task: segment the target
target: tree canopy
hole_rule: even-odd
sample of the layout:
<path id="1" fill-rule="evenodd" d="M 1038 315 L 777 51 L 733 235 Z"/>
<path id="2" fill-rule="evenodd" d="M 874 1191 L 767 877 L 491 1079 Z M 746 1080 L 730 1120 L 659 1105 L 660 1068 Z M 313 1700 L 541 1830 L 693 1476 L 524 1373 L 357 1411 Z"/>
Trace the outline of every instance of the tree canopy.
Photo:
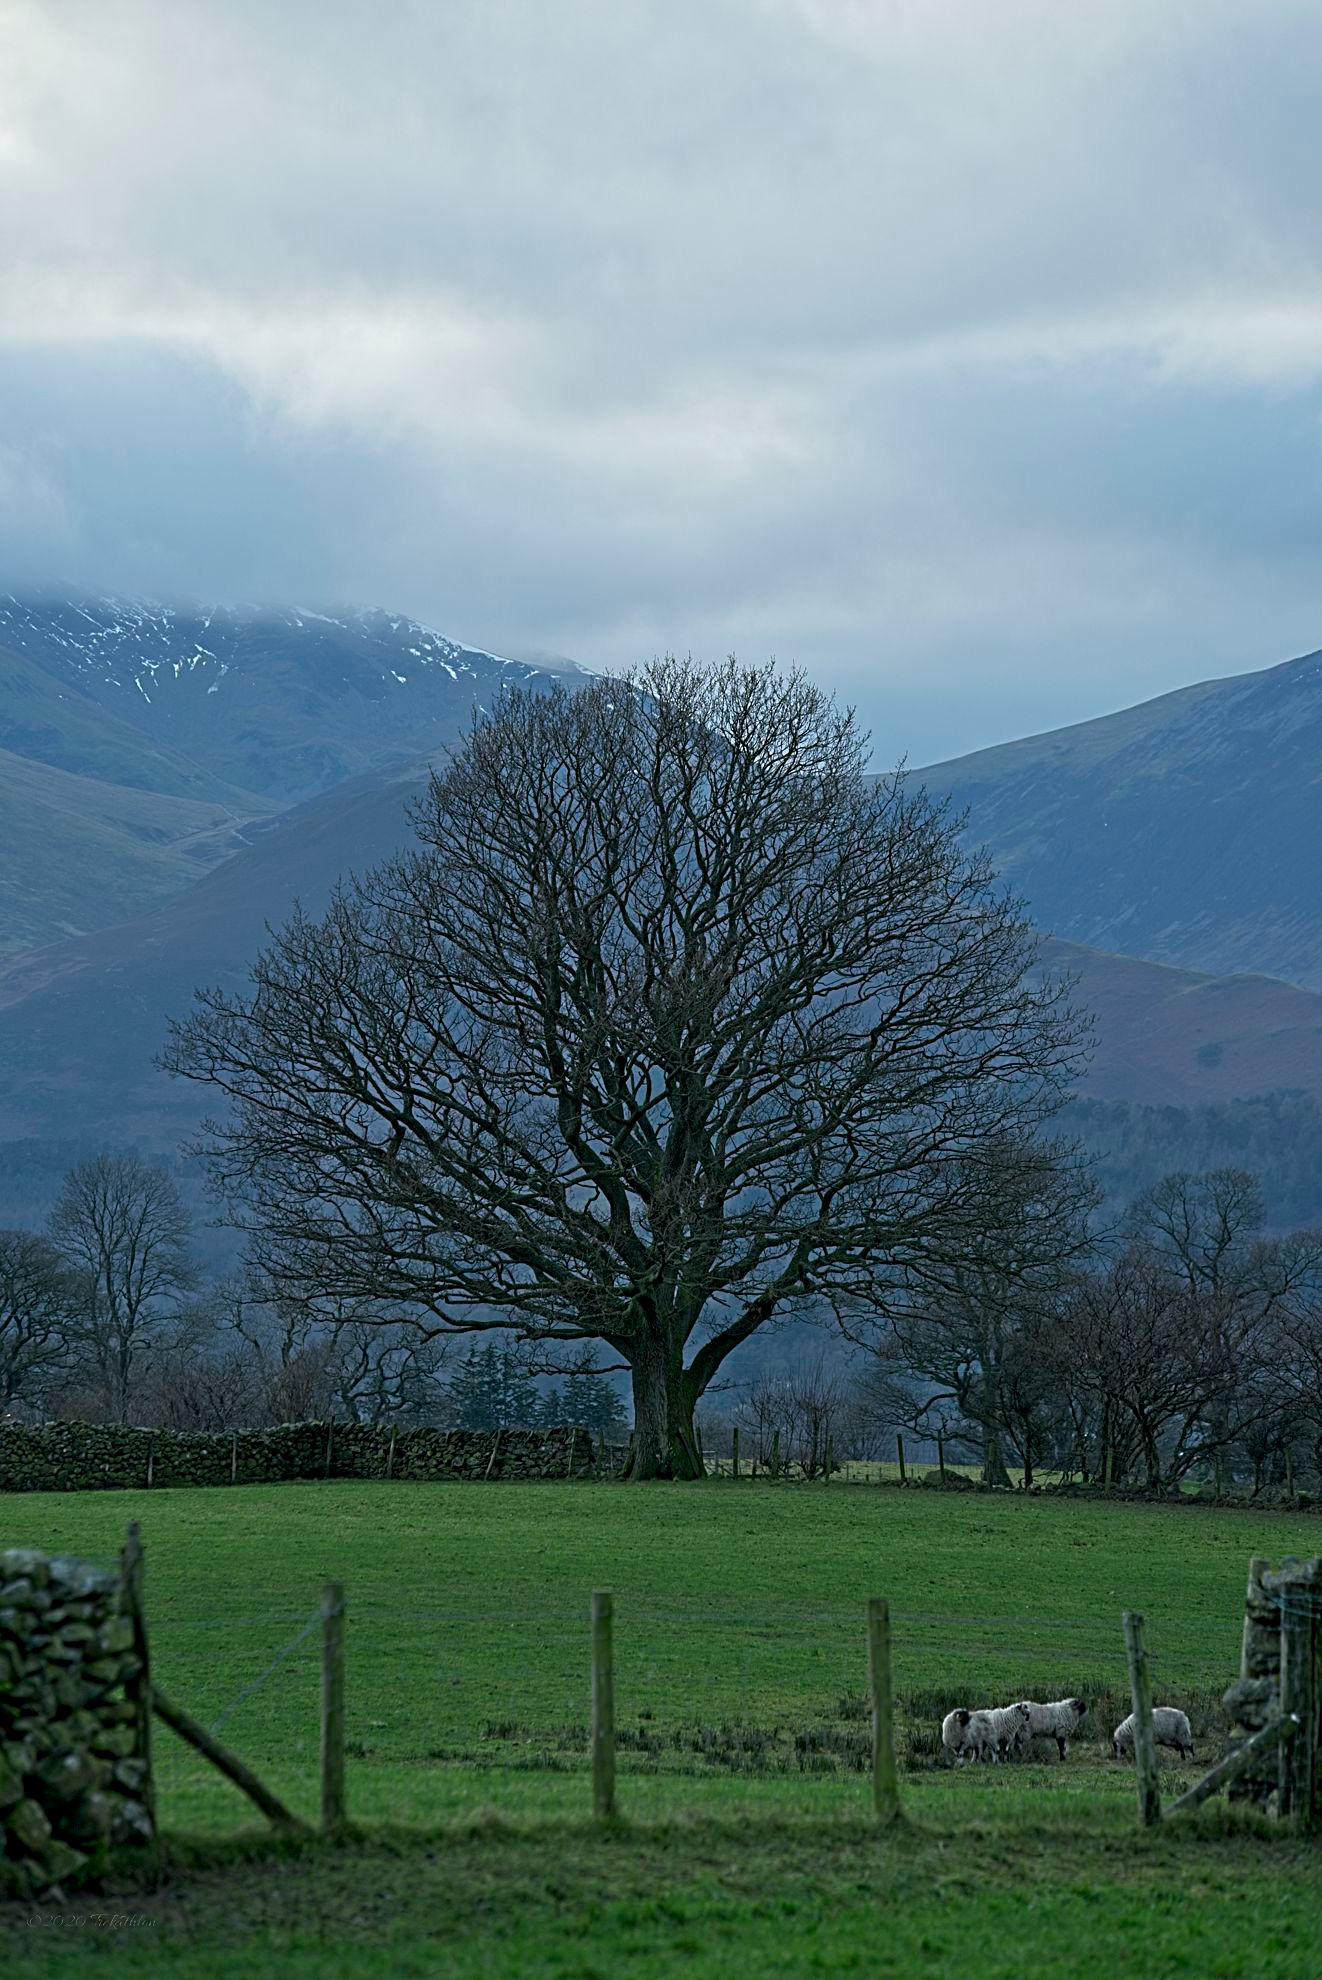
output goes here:
<path id="1" fill-rule="evenodd" d="M 696 1475 L 693 1409 L 730 1352 L 775 1316 L 829 1304 L 856 1315 L 950 1271 L 1013 1219 L 1019 1255 L 1033 1250 L 1034 1191 L 1004 1187 L 1013 1162 L 1042 1163 L 1037 1138 L 1076 1069 L 1082 1033 L 1063 986 L 1032 972 L 1033 934 L 982 858 L 961 850 L 956 822 L 901 773 L 870 778 L 857 724 L 797 673 L 662 661 L 635 678 L 509 694 L 453 754 L 414 814 L 417 848 L 340 887 L 323 919 L 296 914 L 258 961 L 250 995 L 203 992 L 166 1056 L 173 1071 L 215 1085 L 232 1104 L 209 1128 L 209 1157 L 264 1274 L 293 1297 L 397 1301 L 462 1331 L 507 1328 L 538 1343 L 605 1342 L 632 1373 L 635 1477 Z"/>

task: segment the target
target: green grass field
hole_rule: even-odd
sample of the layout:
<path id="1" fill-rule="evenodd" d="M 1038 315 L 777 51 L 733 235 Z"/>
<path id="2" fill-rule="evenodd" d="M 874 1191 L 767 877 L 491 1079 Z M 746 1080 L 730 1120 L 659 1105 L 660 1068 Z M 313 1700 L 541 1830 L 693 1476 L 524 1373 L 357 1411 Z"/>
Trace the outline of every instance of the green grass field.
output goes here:
<path id="1" fill-rule="evenodd" d="M 274 1850 L 255 1837 L 246 1802 L 162 1727 L 157 1733 L 163 1821 L 185 1862 L 168 1889 L 131 1902 L 155 1924 L 119 1932 L 14 1921 L 1 1943 L 23 1964 L 64 1976 L 103 1958 L 134 1974 L 772 1974 L 835 1970 L 865 1973 L 1302 1975 L 1322 1971 L 1322 1852 L 1232 1822 L 1223 1811 L 1153 1839 L 1133 1833 L 1133 1772 L 1111 1761 L 1106 1736 L 1127 1709 L 1120 1612 L 1145 1610 L 1159 1697 L 1189 1707 L 1208 1764 L 1221 1751 L 1216 1699 L 1237 1672 L 1242 1596 L 1249 1555 L 1318 1552 L 1322 1525 L 1304 1515 L 712 1480 L 698 1487 L 329 1484 L 216 1491 L 12 1496 L 2 1502 L 0 1541 L 112 1559 L 130 1516 L 141 1520 L 157 1681 L 309 1818 L 317 1806 L 318 1657 L 315 1629 L 245 1696 L 315 1613 L 325 1577 L 348 1587 L 350 1812 L 368 1833 L 346 1849 Z M 1094 1724 L 1068 1760 L 953 1770 L 938 1764 L 938 1721 L 947 1707 L 1076 1693 L 1095 1699 Z M 892 1603 L 905 1828 L 880 1839 L 867 1824 L 864 1599 L 875 1592 Z M 594 1586 L 615 1591 L 621 1831 L 603 1839 L 587 1822 L 588 1595 Z M 1169 1767 L 1172 1793 L 1202 1769 Z"/>

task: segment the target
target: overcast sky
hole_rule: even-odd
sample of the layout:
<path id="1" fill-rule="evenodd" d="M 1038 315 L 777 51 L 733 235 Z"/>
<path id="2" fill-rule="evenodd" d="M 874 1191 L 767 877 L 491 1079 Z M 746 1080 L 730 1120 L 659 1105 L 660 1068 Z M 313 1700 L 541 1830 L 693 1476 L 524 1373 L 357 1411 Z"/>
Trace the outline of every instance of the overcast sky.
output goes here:
<path id="1" fill-rule="evenodd" d="M 0 0 L 0 578 L 172 596 L 388 604 L 477 645 L 623 666 L 665 649 L 795 661 L 864 710 L 880 759 L 919 763 L 1322 646 L 1322 156 L 1317 105 L 1322 13 L 1310 0 L 275 0 Z"/>

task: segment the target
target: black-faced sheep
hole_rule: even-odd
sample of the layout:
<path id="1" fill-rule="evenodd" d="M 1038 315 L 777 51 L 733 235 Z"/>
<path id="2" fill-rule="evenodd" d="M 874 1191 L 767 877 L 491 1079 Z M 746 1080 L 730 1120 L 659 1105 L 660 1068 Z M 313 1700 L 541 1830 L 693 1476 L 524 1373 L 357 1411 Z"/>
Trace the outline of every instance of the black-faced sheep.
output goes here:
<path id="1" fill-rule="evenodd" d="M 1069 1740 L 1077 1730 L 1088 1709 L 1086 1702 L 1078 1697 L 1044 1704 L 1031 1701 L 1024 1701 L 1029 1717 L 1030 1736 L 1055 1739 L 1062 1762 L 1067 1758 Z"/>
<path id="2" fill-rule="evenodd" d="M 1194 1748 L 1189 1719 L 1181 1709 L 1165 1706 L 1153 1707 L 1152 1719 L 1156 1745 L 1176 1749 L 1183 1756 L 1194 1757 Z M 1135 1716 L 1131 1713 L 1113 1732 L 1114 1758 L 1119 1759 L 1133 1751 L 1135 1734 Z"/>

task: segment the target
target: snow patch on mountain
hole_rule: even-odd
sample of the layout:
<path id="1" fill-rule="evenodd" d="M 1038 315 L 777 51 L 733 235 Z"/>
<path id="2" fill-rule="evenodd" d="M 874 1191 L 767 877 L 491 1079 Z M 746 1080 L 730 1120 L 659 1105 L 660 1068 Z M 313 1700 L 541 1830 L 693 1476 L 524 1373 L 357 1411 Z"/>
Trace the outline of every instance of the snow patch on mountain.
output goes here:
<path id="1" fill-rule="evenodd" d="M 359 663 L 373 664 L 380 680 L 406 685 L 409 675 L 390 663 L 405 653 L 423 669 L 440 669 L 452 681 L 481 679 L 493 665 L 527 679 L 543 670 L 458 644 L 433 628 L 377 608 L 330 613 L 308 607 L 279 608 L 204 606 L 179 608 L 144 598 L 32 598 L 0 593 L 0 644 L 30 655 L 46 665 L 62 664 L 81 685 L 135 685 L 148 701 L 167 676 L 177 682 L 196 677 L 209 695 L 219 692 L 226 677 L 259 663 L 263 653 L 284 641 L 299 641 L 315 653 L 321 642 L 349 647 Z"/>

